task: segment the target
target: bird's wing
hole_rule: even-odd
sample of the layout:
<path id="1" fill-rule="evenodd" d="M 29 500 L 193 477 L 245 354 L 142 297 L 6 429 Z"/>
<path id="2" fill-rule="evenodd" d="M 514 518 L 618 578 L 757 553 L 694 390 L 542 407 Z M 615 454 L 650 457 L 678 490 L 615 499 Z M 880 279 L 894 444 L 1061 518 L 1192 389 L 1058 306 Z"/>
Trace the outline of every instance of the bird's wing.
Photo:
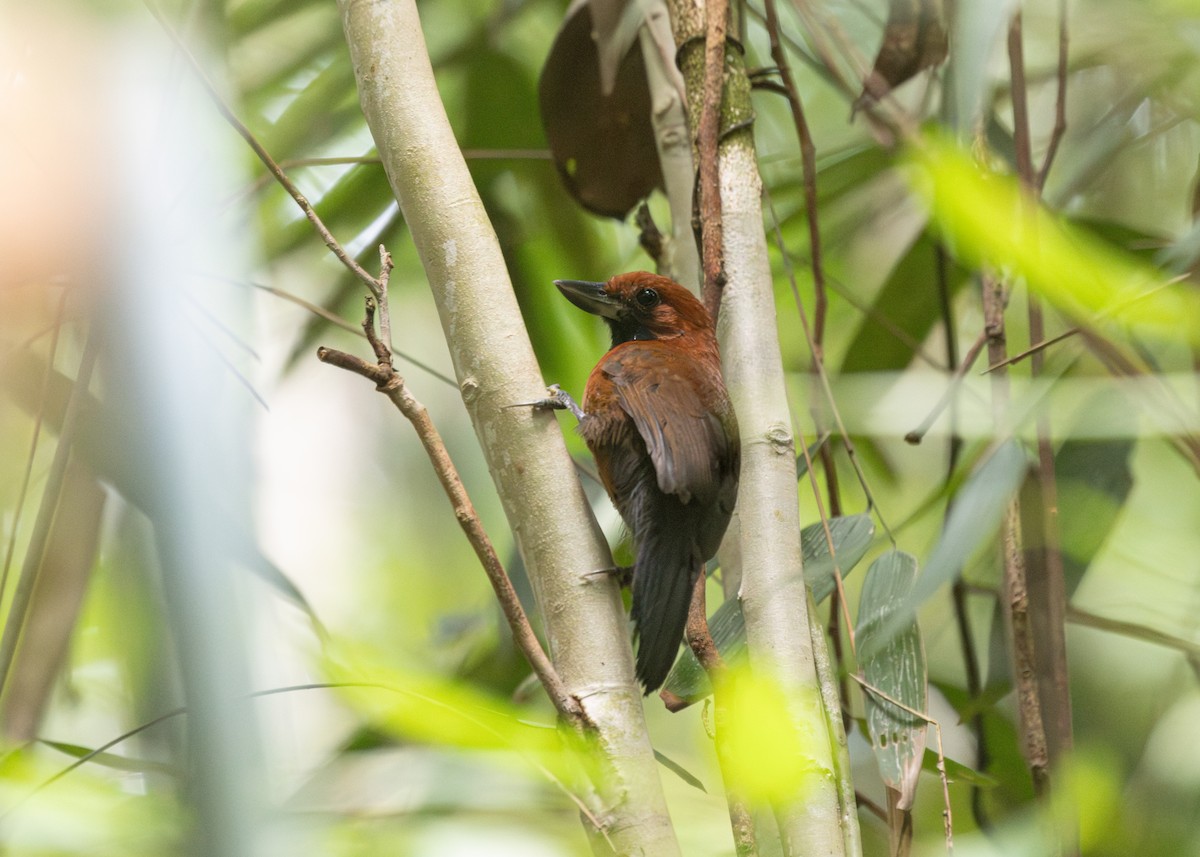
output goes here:
<path id="1" fill-rule="evenodd" d="M 720 414 L 729 407 L 723 390 L 715 394 L 714 408 L 706 407 L 698 385 L 696 364 L 688 363 L 676 368 L 666 364 L 654 354 L 651 360 L 630 359 L 635 355 L 610 358 L 602 369 L 612 380 L 619 404 L 633 421 L 650 454 L 660 490 L 687 503 L 693 498 L 710 503 L 722 485 L 722 464 L 729 461 L 731 439 Z"/>

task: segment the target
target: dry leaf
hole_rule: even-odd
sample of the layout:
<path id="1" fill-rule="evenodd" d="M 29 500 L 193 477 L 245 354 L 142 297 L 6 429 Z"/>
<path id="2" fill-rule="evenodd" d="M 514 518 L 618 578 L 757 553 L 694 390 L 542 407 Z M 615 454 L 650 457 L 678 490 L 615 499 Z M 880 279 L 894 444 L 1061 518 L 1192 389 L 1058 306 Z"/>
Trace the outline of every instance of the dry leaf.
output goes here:
<path id="1" fill-rule="evenodd" d="M 947 0 L 891 0 L 883 40 L 872 70 L 864 84 L 863 92 L 853 105 L 855 110 L 879 100 L 892 90 L 925 69 L 937 66 L 945 60 L 948 50 L 948 25 L 946 11 Z"/>
<path id="2" fill-rule="evenodd" d="M 539 80 L 539 100 L 543 124 L 552 156 L 567 189 L 582 206 L 596 213 L 622 219 L 655 188 L 663 186 L 651 115 L 651 99 L 641 52 L 636 40 L 637 26 L 631 26 L 630 7 L 640 16 L 635 4 L 599 3 L 604 29 L 593 27 L 594 3 L 575 3 L 556 38 Z M 607 57 L 606 67 L 616 55 L 621 57 L 612 74 L 611 90 L 606 95 L 600 57 Z"/>

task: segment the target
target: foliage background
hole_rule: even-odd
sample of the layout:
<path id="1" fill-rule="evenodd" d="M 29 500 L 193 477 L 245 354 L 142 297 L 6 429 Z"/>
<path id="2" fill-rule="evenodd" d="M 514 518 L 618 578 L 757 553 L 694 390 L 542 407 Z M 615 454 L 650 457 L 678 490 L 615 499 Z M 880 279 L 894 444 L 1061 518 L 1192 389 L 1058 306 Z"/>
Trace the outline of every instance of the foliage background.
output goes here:
<path id="1" fill-rule="evenodd" d="M 71 379 L 84 353 L 89 306 L 105 303 L 95 266 L 149 254 L 154 236 L 112 230 L 139 181 L 159 178 L 129 161 L 138 130 L 121 108 L 129 91 L 151 92 L 151 118 L 194 112 L 203 134 L 165 156 L 197 214 L 189 229 L 214 230 L 224 251 L 185 258 L 189 297 L 179 327 L 224 381 L 209 423 L 231 451 L 222 464 L 261 555 L 297 586 L 338 645 L 406 687 L 417 674 L 504 698 L 517 693 L 523 717 L 549 723 L 550 707 L 521 684 L 527 672 L 412 431 L 363 386 L 313 360 L 316 343 L 362 352 L 362 342 L 276 292 L 285 292 L 357 324 L 362 290 L 333 260 L 288 198 L 215 115 L 161 29 L 140 6 L 61 3 L 17 13 L 4 46 L 5 193 L 1 312 L 0 499 L 10 567 L 3 596 L 10 605 L 56 445 L 53 419 L 27 454 L 45 404 L 40 383 L 62 296 L 66 299 L 53 365 Z M 1063 537 L 1073 608 L 1124 623 L 1108 629 L 1068 625 L 1077 747 L 1061 798 L 1077 806 L 1084 854 L 1200 854 L 1200 756 L 1196 750 L 1200 486 L 1166 435 L 1198 431 L 1194 330 L 1132 341 L 1178 402 L 1184 426 L 1158 409 L 1143 377 L 1118 383 L 1076 338 L 1048 350 L 1046 381 L 1014 370 L 1014 414 L 1047 400 L 1058 451 Z M 988 378 L 968 372 L 954 420 L 943 416 L 919 447 L 903 443 L 945 389 L 947 335 L 936 295 L 935 231 L 906 181 L 902 158 L 849 116 L 852 97 L 804 63 L 801 21 L 789 7 L 783 21 L 818 153 L 821 222 L 831 294 L 826 351 L 837 404 L 859 452 L 876 504 L 903 549 L 927 560 L 941 530 L 948 478 L 959 479 L 993 438 Z M 261 733 L 259 818 L 272 840 L 330 854 L 583 853 L 586 848 L 570 799 L 518 753 L 458 740 L 435 712 L 417 707 L 405 719 L 369 695 L 300 689 L 257 700 L 239 730 Z M 450 359 L 418 264 L 362 120 L 337 12 L 332 3 L 238 0 L 178 5 L 164 10 L 259 140 L 299 183 L 339 240 L 371 268 L 379 242 L 391 249 L 395 345 L 434 373 L 400 360 L 414 393 L 428 406 L 507 565 L 523 586 L 513 545 L 457 391 L 445 381 Z M 557 298 L 553 278 L 598 279 L 650 265 L 632 226 L 583 214 L 566 195 L 547 156 L 537 106 L 537 75 L 564 12 L 558 1 L 422 3 L 422 21 L 446 107 L 499 237 L 546 379 L 577 391 L 606 343 L 601 327 Z M 1200 13 L 1194 2 L 1082 0 L 1068 4 L 1071 42 L 1067 132 L 1046 189 L 1047 203 L 1106 242 L 1172 272 L 1192 276 L 1199 248 L 1193 206 L 1200 137 L 1197 73 Z M 181 681 L 166 627 L 181 620 L 164 607 L 144 512 L 102 461 L 91 461 L 108 499 L 93 526 L 94 560 L 72 590 L 82 601 L 63 668 L 39 662 L 50 694 L 37 737 L 91 749 L 179 704 Z M 179 787 L 179 718 L 122 744 L 26 800 L 29 789 L 70 762 L 70 747 L 14 741 L 3 761 L 3 833 L 15 853 L 161 853 L 178 847 L 189 801 Z M 999 571 L 994 549 L 963 556 L 975 637 L 985 665 L 986 781 L 963 775 L 950 787 L 959 852 L 1043 854 L 1017 738 L 994 606 Z M 768 193 L 765 224 L 777 222 L 789 259 L 773 244 L 779 322 L 798 438 L 812 442 L 810 358 L 794 303 L 812 304 L 799 156 L 786 103 L 772 92 L 757 92 L 755 134 Z M 272 584 L 239 573 L 229 611 L 248 688 L 297 686 L 334 677 L 312 622 Z M 654 746 L 709 787 L 706 795 L 664 768 L 664 781 L 685 854 L 727 854 L 731 842 L 701 707 L 673 716 L 647 701 Z M 1012 150 L 1003 4 L 960 3 L 977 39 L 954 43 L 945 74 L 979 82 L 990 152 L 1002 170 Z M 933 716 L 945 726 L 947 755 L 978 769 L 959 640 L 944 589 L 922 607 Z M 1045 146 L 1053 121 L 1058 24 L 1052 3 L 1024 5 L 1034 146 Z M 875 1 L 820 4 L 863 58 L 877 49 L 886 9 Z M 948 280 L 959 355 L 975 340 L 983 321 L 973 272 L 953 265 Z M 941 788 L 927 772 L 916 800 L 918 844 L 941 850 Z M 939 122 L 938 83 L 923 74 L 898 93 L 913 112 Z M 851 738 L 858 790 L 883 801 L 869 748 L 857 728 Z M 749 66 L 771 66 L 757 3 L 749 3 L 745 35 Z M 93 394 L 118 409 L 129 378 L 103 362 Z M 845 512 L 869 508 L 847 459 L 837 456 Z M 1021 290 L 1008 313 L 1010 352 L 1028 344 Z M 866 853 L 885 853 L 886 828 L 862 812 Z M 613 541 L 621 528 L 595 484 L 585 483 Z M 960 469 L 948 470 L 952 424 L 964 443 Z M 800 481 L 803 521 L 820 517 L 809 485 Z M 982 817 L 971 813 L 971 781 L 984 782 Z M 2 702 L 8 723 L 23 707 L 10 688 Z M 147 446 L 134 467 L 162 469 Z M 847 578 L 852 616 L 862 572 Z M 564 421 L 574 453 L 587 453 Z M 170 257 L 156 273 L 180 273 Z"/>

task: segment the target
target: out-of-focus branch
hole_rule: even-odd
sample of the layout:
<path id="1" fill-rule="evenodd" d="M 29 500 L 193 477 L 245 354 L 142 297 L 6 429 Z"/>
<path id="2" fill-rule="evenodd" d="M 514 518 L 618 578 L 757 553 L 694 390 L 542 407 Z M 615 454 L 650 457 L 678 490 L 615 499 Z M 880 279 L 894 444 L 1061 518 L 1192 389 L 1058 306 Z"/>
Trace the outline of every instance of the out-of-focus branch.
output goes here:
<path id="1" fill-rule="evenodd" d="M 1057 66 L 1057 86 L 1055 108 L 1055 122 L 1046 150 L 1043 163 L 1037 175 L 1036 185 L 1039 195 L 1044 188 L 1048 176 L 1067 126 L 1066 113 L 1066 98 L 1068 71 L 1069 37 L 1067 15 L 1067 0 L 1058 0 L 1058 19 L 1059 36 Z"/>
<path id="2" fill-rule="evenodd" d="M 818 211 L 816 176 L 816 150 L 803 107 L 779 33 L 779 21 L 774 0 L 765 0 L 766 25 L 769 37 L 772 58 L 778 69 L 789 103 L 801 151 L 805 207 L 810 241 L 809 259 L 814 282 L 813 338 L 816 349 L 814 360 L 823 360 L 823 347 L 827 302 Z"/>
<path id="3" fill-rule="evenodd" d="M 918 427 L 905 435 L 905 442 L 915 445 L 920 444 L 926 434 L 941 414 L 953 400 L 958 388 L 966 374 L 977 359 L 988 340 L 986 333 L 981 332 L 956 369 L 941 397 Z"/>

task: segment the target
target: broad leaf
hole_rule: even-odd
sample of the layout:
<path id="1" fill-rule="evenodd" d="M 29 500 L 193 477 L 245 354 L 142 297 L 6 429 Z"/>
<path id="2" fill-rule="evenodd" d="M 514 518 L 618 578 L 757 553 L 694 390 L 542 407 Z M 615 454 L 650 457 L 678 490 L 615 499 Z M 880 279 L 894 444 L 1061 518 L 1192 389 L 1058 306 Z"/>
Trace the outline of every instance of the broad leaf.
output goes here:
<path id="1" fill-rule="evenodd" d="M 899 793 L 897 807 L 902 810 L 911 809 L 925 749 L 927 722 L 911 712 L 925 712 L 927 704 L 927 672 L 924 648 L 919 628 L 909 606 L 909 600 L 917 575 L 916 557 L 894 549 L 874 561 L 868 571 L 860 600 L 857 636 L 860 646 L 870 652 L 859 664 L 868 687 L 865 692 L 868 730 L 883 782 Z M 909 617 L 898 630 L 879 639 L 896 617 Z"/>

